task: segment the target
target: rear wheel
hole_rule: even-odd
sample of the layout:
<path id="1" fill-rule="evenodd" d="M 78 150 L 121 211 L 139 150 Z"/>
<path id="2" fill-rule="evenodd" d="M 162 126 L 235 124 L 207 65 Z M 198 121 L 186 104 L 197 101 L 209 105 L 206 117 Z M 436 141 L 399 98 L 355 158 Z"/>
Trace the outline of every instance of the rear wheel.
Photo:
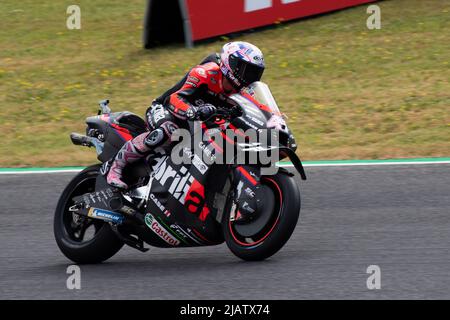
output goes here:
<path id="1" fill-rule="evenodd" d="M 231 210 L 226 211 L 230 213 L 224 215 L 222 224 L 225 240 L 229 248 L 235 255 L 244 260 L 253 261 L 263 260 L 271 256 L 280 250 L 288 240 L 292 234 L 296 226 L 299 216 L 301 203 L 299 190 L 294 178 L 280 171 L 277 175 L 261 177 L 261 187 L 257 195 L 261 202 L 258 206 L 258 215 L 256 219 L 246 224 L 236 224 L 230 220 Z"/>
<path id="2" fill-rule="evenodd" d="M 116 254 L 122 247 L 123 243 L 113 232 L 109 224 L 102 221 L 85 217 L 72 212 L 68 209 L 75 203 L 71 199 L 76 196 L 95 191 L 96 179 L 99 174 L 100 165 L 95 165 L 85 169 L 76 176 L 68 185 L 63 192 L 58 202 L 54 218 L 54 235 L 58 246 L 64 255 L 71 260 L 77 263 L 83 264 L 90 263 L 99 263 L 104 261 Z"/>

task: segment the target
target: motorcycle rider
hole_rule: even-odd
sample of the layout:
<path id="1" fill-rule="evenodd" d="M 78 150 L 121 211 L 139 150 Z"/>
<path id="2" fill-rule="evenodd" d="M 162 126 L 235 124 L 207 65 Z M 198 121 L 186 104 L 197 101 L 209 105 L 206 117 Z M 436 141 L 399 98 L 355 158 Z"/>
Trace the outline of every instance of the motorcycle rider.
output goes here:
<path id="1" fill-rule="evenodd" d="M 167 91 L 160 97 L 154 100 L 152 104 L 146 111 L 146 119 L 149 131 L 144 133 L 125 143 L 113 160 L 107 176 L 107 181 L 111 186 L 121 189 L 128 189 L 127 184 L 122 181 L 122 170 L 128 164 L 136 161 L 149 154 L 151 150 L 170 142 L 172 133 L 177 129 L 185 126 L 187 120 L 205 120 L 214 115 L 217 105 L 223 105 L 229 95 L 236 93 L 253 82 L 260 80 L 265 68 L 263 54 L 256 46 L 246 42 L 231 42 L 224 45 L 220 54 L 214 54 L 209 56 L 200 64 L 190 70 L 187 75 L 172 88 Z M 239 212 L 243 219 L 250 217 L 256 208 L 256 201 L 253 196 L 259 180 L 259 172 L 253 172 L 250 166 L 239 166 L 235 178 L 243 181 L 239 185 L 238 196 L 242 196 Z"/>

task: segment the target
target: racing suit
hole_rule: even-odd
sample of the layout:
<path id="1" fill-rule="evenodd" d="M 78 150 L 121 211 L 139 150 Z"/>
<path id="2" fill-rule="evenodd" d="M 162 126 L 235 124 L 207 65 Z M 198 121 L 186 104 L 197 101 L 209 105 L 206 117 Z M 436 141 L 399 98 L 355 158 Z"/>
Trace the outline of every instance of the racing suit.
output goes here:
<path id="1" fill-rule="evenodd" d="M 146 112 L 146 119 L 150 132 L 146 132 L 127 142 L 118 153 L 112 164 L 107 177 L 108 183 L 113 186 L 125 189 L 129 187 L 121 179 L 122 170 L 127 163 L 133 162 L 145 156 L 153 149 L 163 145 L 171 140 L 172 133 L 177 129 L 185 126 L 187 119 L 187 111 L 191 108 L 196 108 L 206 105 L 219 106 L 227 103 L 228 95 L 224 92 L 222 79 L 223 75 L 219 67 L 218 54 L 208 56 L 200 65 L 195 67 L 178 83 L 153 102 Z M 238 197 L 238 216 L 248 217 L 252 215 L 257 205 L 255 192 L 259 185 L 259 169 L 245 165 L 239 165 L 235 171 L 234 178 L 240 181 L 235 191 Z"/>

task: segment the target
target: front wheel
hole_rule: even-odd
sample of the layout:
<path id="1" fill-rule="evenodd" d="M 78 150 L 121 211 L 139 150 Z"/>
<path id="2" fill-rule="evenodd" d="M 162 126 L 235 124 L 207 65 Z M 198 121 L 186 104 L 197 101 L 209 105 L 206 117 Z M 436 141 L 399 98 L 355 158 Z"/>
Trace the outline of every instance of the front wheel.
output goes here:
<path id="1" fill-rule="evenodd" d="M 256 219 L 247 224 L 236 224 L 230 220 L 231 210 L 227 210 L 229 213 L 224 215 L 222 224 L 225 240 L 229 248 L 235 255 L 244 260 L 251 261 L 263 260 L 271 256 L 280 250 L 290 238 L 296 226 L 299 216 L 301 203 L 299 190 L 294 178 L 284 172 L 280 172 L 272 176 L 265 176 L 261 177 L 261 186 L 257 196 L 261 202 L 258 207 L 260 211 Z"/>
<path id="2" fill-rule="evenodd" d="M 96 179 L 99 174 L 100 165 L 95 165 L 85 169 L 76 176 L 73 179 L 64 190 L 58 202 L 54 218 L 54 235 L 58 246 L 64 255 L 71 260 L 77 263 L 99 263 L 104 261 L 111 257 L 121 249 L 124 244 L 114 233 L 109 224 L 102 221 L 93 219 L 73 213 L 69 209 L 74 203 L 72 199 L 76 196 L 95 191 Z"/>

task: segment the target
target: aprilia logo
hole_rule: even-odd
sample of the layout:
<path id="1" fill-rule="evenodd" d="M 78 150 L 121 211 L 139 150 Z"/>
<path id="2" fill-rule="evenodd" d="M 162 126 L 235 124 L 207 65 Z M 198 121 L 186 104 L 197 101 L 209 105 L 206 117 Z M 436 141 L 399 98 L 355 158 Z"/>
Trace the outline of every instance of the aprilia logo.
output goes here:
<path id="1" fill-rule="evenodd" d="M 172 194 L 180 203 L 184 204 L 186 195 L 191 185 L 195 180 L 195 179 L 191 174 L 187 172 L 187 168 L 183 166 L 179 171 L 183 176 L 182 176 L 167 163 L 168 156 L 159 159 L 158 163 L 153 167 L 154 173 L 155 171 L 154 177 L 161 185 L 165 186 L 170 183 L 170 188 L 169 186 L 168 192 Z"/>
<path id="2" fill-rule="evenodd" d="M 204 186 L 201 184 L 188 172 L 186 167 L 181 167 L 179 171 L 183 176 L 182 176 L 167 163 L 167 156 L 159 159 L 157 164 L 153 167 L 154 173 L 154 179 L 164 186 L 166 186 L 170 183 L 168 191 L 175 198 L 188 209 L 188 211 L 198 216 L 204 222 L 210 211 L 205 205 L 205 197 Z"/>

